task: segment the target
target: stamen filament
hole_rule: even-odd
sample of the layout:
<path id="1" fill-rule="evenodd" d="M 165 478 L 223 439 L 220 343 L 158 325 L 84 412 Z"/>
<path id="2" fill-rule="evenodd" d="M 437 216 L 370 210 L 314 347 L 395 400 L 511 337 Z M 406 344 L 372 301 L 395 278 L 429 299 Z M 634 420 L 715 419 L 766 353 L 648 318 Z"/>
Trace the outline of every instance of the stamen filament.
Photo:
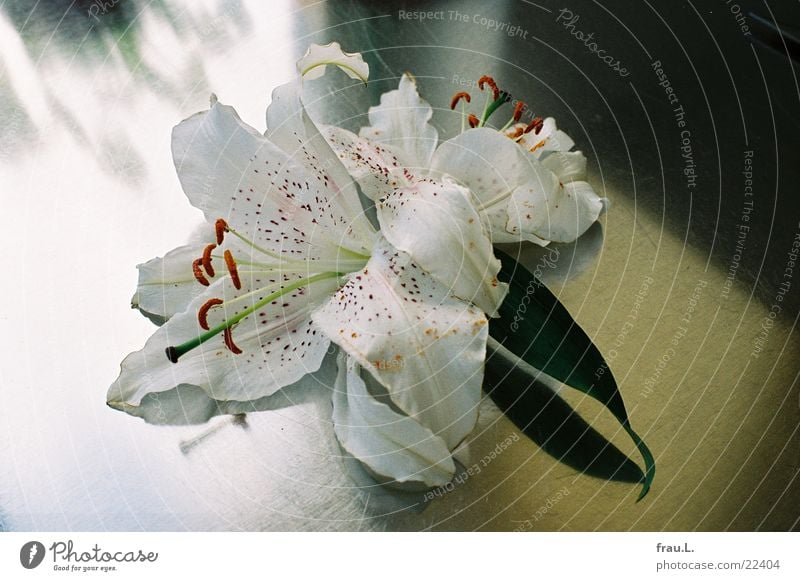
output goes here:
<path id="1" fill-rule="evenodd" d="M 327 262 L 310 262 L 303 264 L 272 264 L 237 260 L 238 272 L 241 278 L 248 275 L 268 273 L 287 274 L 304 273 L 309 274 L 324 271 L 336 271 L 349 272 L 360 270 L 364 265 L 364 261 L 347 261 Z"/>
<path id="2" fill-rule="evenodd" d="M 291 259 L 261 247 L 232 228 L 226 225 L 227 231 L 229 232 L 256 250 L 283 263 L 305 264 L 309 263 L 309 259 Z M 348 249 L 341 246 L 337 246 L 338 252 L 359 260 L 367 260 L 371 257 Z"/>
<path id="3" fill-rule="evenodd" d="M 451 110 L 454 110 L 458 103 L 462 101 L 461 112 L 461 132 L 463 133 L 465 129 L 467 113 L 467 109 L 466 105 L 470 103 L 471 99 L 470 95 L 466 92 L 460 92 L 455 94 L 451 100 L 450 106 Z"/>
<path id="4" fill-rule="evenodd" d="M 166 356 L 171 362 L 176 363 L 182 355 L 201 345 L 213 337 L 230 329 L 243 319 L 284 295 L 300 288 L 323 280 L 341 277 L 344 273 L 334 272 L 325 272 L 296 281 L 277 291 L 268 295 L 240 313 L 202 334 L 177 346 L 170 346 L 165 349 Z"/>
<path id="5" fill-rule="evenodd" d="M 521 101 L 517 101 L 512 116 L 509 120 L 499 131 L 503 132 L 513 123 L 518 122 L 521 118 L 523 112 L 526 107 L 525 103 Z"/>
<path id="6" fill-rule="evenodd" d="M 261 247 L 235 230 L 227 226 L 227 231 L 229 232 L 241 240 L 246 244 L 250 246 L 256 250 L 266 255 L 279 260 L 284 260 L 284 258 L 279 254 L 270 251 Z"/>
<path id="7" fill-rule="evenodd" d="M 370 256 L 359 253 L 343 247 L 341 246 L 337 246 L 338 254 L 348 255 L 351 258 L 358 260 L 369 260 Z"/>

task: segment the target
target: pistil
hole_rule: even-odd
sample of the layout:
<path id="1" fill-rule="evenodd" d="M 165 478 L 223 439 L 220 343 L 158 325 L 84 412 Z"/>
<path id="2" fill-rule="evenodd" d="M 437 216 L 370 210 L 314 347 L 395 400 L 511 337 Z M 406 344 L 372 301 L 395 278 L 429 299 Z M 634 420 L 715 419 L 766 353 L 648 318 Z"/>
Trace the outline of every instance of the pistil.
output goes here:
<path id="1" fill-rule="evenodd" d="M 242 352 L 232 341 L 232 329 L 235 325 L 248 316 L 258 311 L 277 299 L 295 290 L 323 280 L 342 277 L 346 273 L 334 272 L 325 272 L 308 277 L 299 280 L 287 285 L 283 288 L 266 296 L 262 299 L 233 317 L 190 340 L 176 346 L 170 346 L 165 349 L 166 356 L 172 363 L 177 363 L 180 357 L 214 337 L 222 333 L 226 345 L 235 355 Z M 212 306 L 221 304 L 215 302 Z"/>

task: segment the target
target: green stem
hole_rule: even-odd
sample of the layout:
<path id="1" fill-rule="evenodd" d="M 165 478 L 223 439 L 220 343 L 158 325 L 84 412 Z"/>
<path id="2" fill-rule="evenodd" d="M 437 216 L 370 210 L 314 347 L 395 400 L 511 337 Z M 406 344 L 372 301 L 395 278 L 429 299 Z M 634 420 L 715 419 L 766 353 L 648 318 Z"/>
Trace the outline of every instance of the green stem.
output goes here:
<path id="1" fill-rule="evenodd" d="M 501 91 L 500 96 L 495 100 L 488 104 L 485 110 L 479 126 L 484 126 L 491 116 L 497 109 L 508 101 L 508 93 Z"/>

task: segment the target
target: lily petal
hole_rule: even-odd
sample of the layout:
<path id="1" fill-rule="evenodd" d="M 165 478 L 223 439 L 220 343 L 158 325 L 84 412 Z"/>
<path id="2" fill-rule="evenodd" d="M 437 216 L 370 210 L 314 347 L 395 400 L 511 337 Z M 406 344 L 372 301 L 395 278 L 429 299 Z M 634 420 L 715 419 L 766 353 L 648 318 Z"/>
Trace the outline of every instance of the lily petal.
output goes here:
<path id="1" fill-rule="evenodd" d="M 210 224 L 222 217 L 247 240 L 274 253 L 295 257 L 336 259 L 338 245 L 356 251 L 367 252 L 363 244 L 351 236 L 351 225 L 346 217 L 334 209 L 336 195 L 327 182 L 322 169 L 290 159 L 284 151 L 241 121 L 234 109 L 216 102 L 209 111 L 196 114 L 174 128 L 172 145 L 174 161 L 184 191 L 192 204 L 203 211 Z"/>
<path id="2" fill-rule="evenodd" d="M 383 239 L 378 239 L 370 260 L 361 272 L 353 273 L 347 284 L 313 314 L 314 321 L 328 336 L 374 376 L 387 390 L 393 402 L 404 412 L 445 440 L 451 451 L 473 428 L 477 418 L 488 330 L 487 319 L 480 310 L 450 295 L 449 290 L 412 261 L 409 255 L 395 249 Z"/>
<path id="3" fill-rule="evenodd" d="M 555 118 L 549 117 L 543 121 L 542 129 L 537 133 L 529 133 L 520 141 L 535 157 L 543 159 L 552 152 L 565 152 L 570 150 L 575 144 L 573 140 L 565 133 L 557 128 Z"/>
<path id="4" fill-rule="evenodd" d="M 205 390 L 194 385 L 182 384 L 168 391 L 147 393 L 137 405 L 130 404 L 124 401 L 113 401 L 112 407 L 136 417 L 140 417 L 147 423 L 157 425 L 184 425 L 201 424 L 216 416 L 239 414 L 278 409 L 299 405 L 313 400 L 321 389 L 332 384 L 336 377 L 334 357 L 327 357 L 318 371 L 304 376 L 296 382 L 268 396 L 249 401 L 217 400 L 211 398 Z"/>
<path id="5" fill-rule="evenodd" d="M 566 183 L 574 181 L 585 181 L 586 177 L 587 160 L 581 151 L 575 151 L 573 152 L 556 152 L 549 155 L 542 160 L 542 165 L 554 173 L 562 183 Z"/>
<path id="6" fill-rule="evenodd" d="M 211 298 L 223 299 L 223 304 L 208 311 L 207 319 L 210 328 L 242 312 L 266 296 L 269 285 L 276 289 L 301 280 L 304 275 L 249 272 L 241 271 L 239 275 L 242 289 L 236 289 L 228 276 L 218 280 L 196 297 L 183 312 L 175 315 L 149 338 L 142 350 L 132 353 L 122 362 L 120 375 L 108 391 L 108 404 L 117 409 L 140 405 L 146 394 L 169 391 L 185 383 L 202 388 L 211 399 L 221 401 L 251 401 L 267 396 L 318 369 L 329 345 L 329 340 L 314 327 L 309 315 L 312 309 L 329 297 L 338 284 L 336 279 L 324 280 L 286 294 L 267 306 L 240 321 L 231 332 L 233 342 L 243 353 L 236 355 L 226 347 L 221 333 L 182 355 L 176 363 L 170 363 L 165 353 L 166 348 L 197 338 L 205 332 L 198 321 L 198 310 Z"/>
<path id="7" fill-rule="evenodd" d="M 137 266 L 139 274 L 137 290 L 132 301 L 132 306 L 139 309 L 146 316 L 161 325 L 175 314 L 186 309 L 191 300 L 202 293 L 204 289 L 197 281 L 193 273 L 192 262 L 203 254 L 206 244 L 193 244 L 179 247 L 167 253 L 163 258 L 157 257 Z M 214 278 L 206 273 L 206 277 L 210 282 Z"/>
<path id="8" fill-rule="evenodd" d="M 604 203 L 588 183 L 581 181 L 562 183 L 555 174 L 545 168 L 537 172 L 537 178 L 514 190 L 508 208 L 509 219 L 506 229 L 513 233 L 518 233 L 523 236 L 527 233 L 556 242 L 572 242 L 585 232 L 598 218 L 604 207 Z"/>
<path id="9" fill-rule="evenodd" d="M 434 153 L 431 163 L 432 172 L 434 176 L 448 175 L 471 191 L 490 237 L 493 243 L 508 243 L 529 240 L 543 246 L 549 242 L 533 236 L 523 237 L 506 229 L 508 222 L 507 206 L 513 190 L 527 181 L 529 174 L 523 153 L 518 145 L 503 134 L 491 128 L 483 127 L 468 130 L 440 145 Z"/>
<path id="10" fill-rule="evenodd" d="M 390 146 L 401 153 L 403 165 L 419 172 L 427 170 L 438 141 L 438 131 L 429 122 L 433 113 L 430 105 L 419 96 L 415 79 L 406 72 L 401 78 L 398 89 L 385 93 L 381 96 L 380 105 L 371 107 L 368 112 L 370 126 L 361 129 L 360 136 L 375 142 Z"/>
<path id="11" fill-rule="evenodd" d="M 409 186 L 418 179 L 404 165 L 401 153 L 394 150 L 391 146 L 374 143 L 351 132 L 335 126 L 324 126 L 322 130 L 328 142 L 339 157 L 353 179 L 357 181 L 363 193 L 370 199 L 375 201 L 388 195 L 396 188 Z"/>
<path id="12" fill-rule="evenodd" d="M 497 276 L 501 267 L 500 261 L 495 258 L 491 240 L 486 236 L 479 216 L 469 198 L 469 191 L 451 182 L 438 182 L 427 180 L 409 187 L 396 190 L 377 204 L 377 211 L 383 234 L 394 247 L 412 255 L 416 263 L 444 285 L 457 297 L 473 303 L 490 316 L 495 316 L 508 290 L 506 284 L 498 282 Z"/>
<path id="13" fill-rule="evenodd" d="M 355 184 L 344 166 L 308 114 L 302 102 L 302 80 L 298 80 L 279 86 L 272 92 L 272 100 L 267 110 L 267 137 L 272 143 L 276 144 L 296 163 L 309 168 L 316 180 L 316 186 L 322 190 L 322 197 L 307 190 L 302 197 L 302 204 L 311 208 L 318 222 L 341 232 L 339 244 L 355 252 L 367 253 L 374 240 L 375 232 L 364 212 Z"/>
<path id="14" fill-rule="evenodd" d="M 442 486 L 448 483 L 454 475 L 455 467 L 452 457 L 444 441 L 412 418 L 396 412 L 388 405 L 375 398 L 368 390 L 362 375 L 362 369 L 354 359 L 341 352 L 338 357 L 339 369 L 333 396 L 333 414 L 334 430 L 342 447 L 360 461 L 374 474 L 382 480 L 401 483 L 420 482 L 429 487 Z"/>
<path id="15" fill-rule="evenodd" d="M 300 76 L 309 79 L 315 79 L 325 75 L 327 64 L 336 66 L 346 73 L 349 77 L 366 83 L 369 76 L 369 66 L 363 59 L 360 53 L 345 53 L 337 42 L 333 42 L 326 45 L 311 44 L 306 53 L 297 63 L 297 69 Z"/>

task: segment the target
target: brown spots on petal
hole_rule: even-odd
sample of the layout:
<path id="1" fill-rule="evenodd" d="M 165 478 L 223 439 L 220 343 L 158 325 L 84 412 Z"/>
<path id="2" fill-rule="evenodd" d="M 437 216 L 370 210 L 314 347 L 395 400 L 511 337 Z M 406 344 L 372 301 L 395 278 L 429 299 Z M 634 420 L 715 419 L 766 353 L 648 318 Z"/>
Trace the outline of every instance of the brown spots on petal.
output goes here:
<path id="1" fill-rule="evenodd" d="M 489 323 L 485 318 L 481 318 L 474 321 L 472 327 L 472 335 L 474 336 L 480 333 L 481 329 Z"/>

